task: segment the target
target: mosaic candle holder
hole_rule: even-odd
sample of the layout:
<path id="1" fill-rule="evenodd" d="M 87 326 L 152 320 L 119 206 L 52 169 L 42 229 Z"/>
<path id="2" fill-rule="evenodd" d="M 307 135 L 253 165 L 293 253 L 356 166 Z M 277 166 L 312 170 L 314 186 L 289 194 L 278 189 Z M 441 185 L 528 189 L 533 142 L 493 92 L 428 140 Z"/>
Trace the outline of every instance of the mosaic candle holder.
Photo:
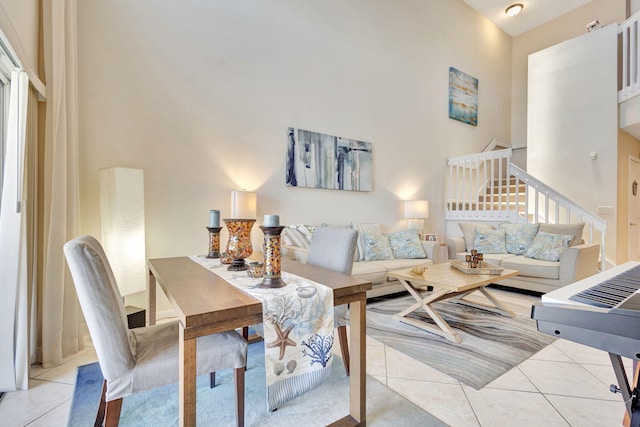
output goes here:
<path id="1" fill-rule="evenodd" d="M 221 227 L 206 227 L 209 232 L 209 250 L 207 258 L 220 258 L 220 233 Z"/>
<path id="2" fill-rule="evenodd" d="M 256 219 L 223 219 L 229 231 L 229 239 L 226 250 L 227 255 L 233 259 L 232 263 L 228 267 L 228 271 L 243 271 L 247 269 L 244 258 L 248 258 L 253 252 L 251 241 L 251 230 Z"/>
<path id="3" fill-rule="evenodd" d="M 263 250 L 264 254 L 264 277 L 259 286 L 265 288 L 277 288 L 285 286 L 286 284 L 281 278 L 281 233 L 285 226 L 278 226 L 270 227 L 260 226 L 260 228 L 264 234 Z"/>

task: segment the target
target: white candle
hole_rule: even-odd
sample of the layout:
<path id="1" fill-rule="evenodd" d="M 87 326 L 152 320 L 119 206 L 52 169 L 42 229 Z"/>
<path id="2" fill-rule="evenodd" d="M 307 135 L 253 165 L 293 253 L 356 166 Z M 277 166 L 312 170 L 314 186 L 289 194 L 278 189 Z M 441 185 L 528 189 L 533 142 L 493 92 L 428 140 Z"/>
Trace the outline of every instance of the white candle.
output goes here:
<path id="1" fill-rule="evenodd" d="M 277 215 L 264 215 L 263 224 L 264 227 L 277 227 L 280 225 L 279 222 L 279 216 Z"/>
<path id="2" fill-rule="evenodd" d="M 210 223 L 209 227 L 212 228 L 216 228 L 220 227 L 220 211 L 218 210 L 210 210 Z"/>

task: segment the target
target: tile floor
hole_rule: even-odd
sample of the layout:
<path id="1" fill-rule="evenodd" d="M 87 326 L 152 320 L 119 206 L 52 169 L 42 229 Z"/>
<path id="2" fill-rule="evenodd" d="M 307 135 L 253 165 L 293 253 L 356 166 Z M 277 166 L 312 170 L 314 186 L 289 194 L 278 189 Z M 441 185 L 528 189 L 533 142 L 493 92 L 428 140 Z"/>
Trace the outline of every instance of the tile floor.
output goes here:
<path id="1" fill-rule="evenodd" d="M 368 337 L 367 346 L 367 373 L 449 425 L 465 427 L 480 426 L 542 426 L 546 427 L 565 426 L 620 426 L 624 408 L 621 395 L 609 392 L 609 385 L 616 382 L 606 353 L 564 340 L 558 340 L 481 390 L 475 390 Z M 0 403 L 0 426 L 66 426 L 74 386 L 76 366 L 96 361 L 95 351 L 90 344 L 81 353 L 67 359 L 62 366 L 46 370 L 37 365 L 32 366 L 29 390 L 8 393 Z M 529 316 L 531 304 L 539 298 L 532 296 L 500 290 L 493 291 L 517 313 Z M 627 361 L 627 371 L 631 370 L 631 363 Z"/>

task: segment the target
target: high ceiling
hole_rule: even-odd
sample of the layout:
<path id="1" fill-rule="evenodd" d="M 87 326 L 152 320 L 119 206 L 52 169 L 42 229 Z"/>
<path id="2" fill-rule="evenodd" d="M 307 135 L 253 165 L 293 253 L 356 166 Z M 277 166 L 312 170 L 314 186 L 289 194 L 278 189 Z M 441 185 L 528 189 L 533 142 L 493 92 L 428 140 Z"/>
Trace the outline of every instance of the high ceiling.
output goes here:
<path id="1" fill-rule="evenodd" d="M 486 17 L 496 25 L 508 34 L 513 37 L 530 30 L 554 19 L 593 0 L 463 0 L 470 6 Z M 525 7 L 517 17 L 510 17 L 505 14 L 506 7 L 514 3 L 522 3 Z"/>

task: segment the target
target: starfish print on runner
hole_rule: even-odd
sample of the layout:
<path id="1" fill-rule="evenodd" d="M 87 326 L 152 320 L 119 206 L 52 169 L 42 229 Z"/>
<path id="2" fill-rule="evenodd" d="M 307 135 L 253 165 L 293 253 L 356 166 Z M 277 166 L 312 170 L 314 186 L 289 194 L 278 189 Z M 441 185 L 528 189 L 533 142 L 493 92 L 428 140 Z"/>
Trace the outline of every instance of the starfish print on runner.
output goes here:
<path id="1" fill-rule="evenodd" d="M 294 326 L 295 325 L 291 325 L 284 331 L 282 331 L 281 327 L 278 323 L 274 323 L 274 327 L 278 336 L 276 340 L 270 343 L 266 343 L 266 347 L 270 348 L 275 347 L 280 347 L 279 360 L 282 360 L 284 356 L 286 345 L 295 346 L 298 344 L 288 337 L 289 333 L 290 333 Z"/>

